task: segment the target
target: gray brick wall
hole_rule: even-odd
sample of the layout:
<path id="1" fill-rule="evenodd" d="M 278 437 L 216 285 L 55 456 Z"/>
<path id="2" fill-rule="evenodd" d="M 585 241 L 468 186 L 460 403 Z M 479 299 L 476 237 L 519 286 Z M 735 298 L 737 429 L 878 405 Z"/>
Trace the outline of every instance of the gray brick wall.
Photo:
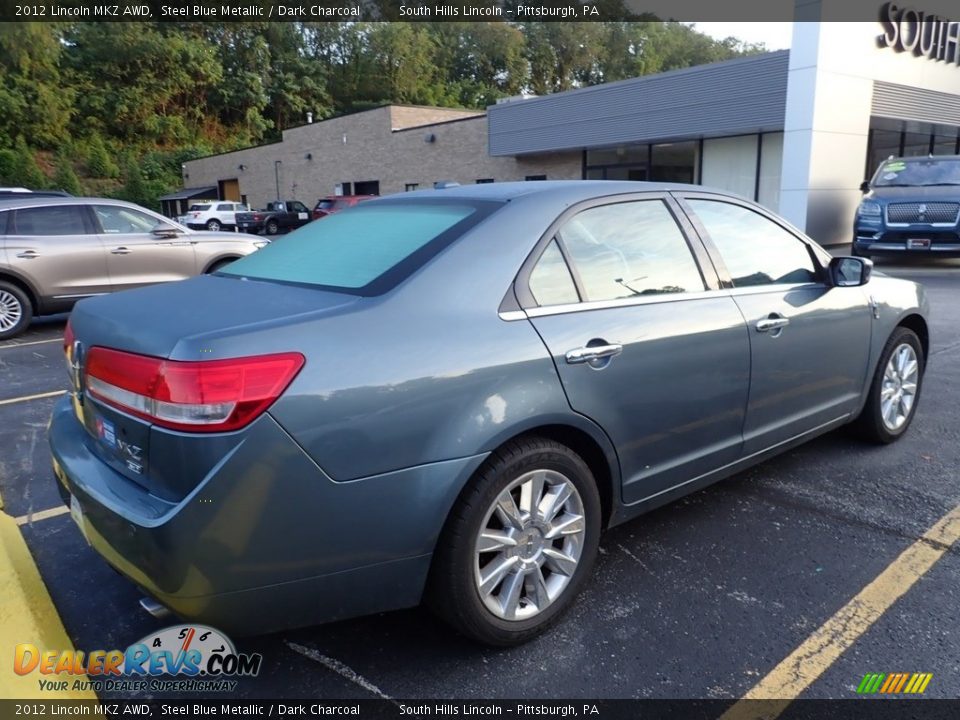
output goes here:
<path id="1" fill-rule="evenodd" d="M 487 177 L 499 181 L 524 180 L 526 176 L 546 174 L 549 179 L 577 179 L 581 177 L 581 155 L 578 151 L 519 157 L 490 157 L 487 148 L 487 115 L 458 110 L 389 106 L 285 130 L 282 142 L 186 162 L 184 186 L 215 186 L 221 180 L 236 179 L 252 207 L 261 207 L 276 197 L 277 177 L 282 198 L 296 198 L 311 206 L 321 196 L 332 194 L 337 183 L 378 180 L 383 195 L 404 191 L 406 185 L 415 184 L 428 189 L 435 181 L 448 180 L 468 184 Z"/>

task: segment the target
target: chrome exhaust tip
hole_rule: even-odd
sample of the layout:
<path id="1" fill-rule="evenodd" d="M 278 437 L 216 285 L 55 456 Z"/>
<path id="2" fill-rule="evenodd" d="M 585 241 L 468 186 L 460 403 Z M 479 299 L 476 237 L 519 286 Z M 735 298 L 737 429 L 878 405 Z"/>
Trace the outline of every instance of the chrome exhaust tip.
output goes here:
<path id="1" fill-rule="evenodd" d="M 155 618 L 160 619 L 167 617 L 171 614 L 168 608 L 167 608 L 152 598 L 145 597 L 139 600 L 140 607 Z"/>

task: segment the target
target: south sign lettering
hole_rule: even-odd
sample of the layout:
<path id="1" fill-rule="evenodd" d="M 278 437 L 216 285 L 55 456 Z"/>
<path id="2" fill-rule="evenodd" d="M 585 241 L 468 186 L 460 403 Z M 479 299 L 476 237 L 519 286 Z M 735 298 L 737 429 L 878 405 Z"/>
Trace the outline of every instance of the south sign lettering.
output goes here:
<path id="1" fill-rule="evenodd" d="M 960 23 L 934 14 L 922 12 L 911 7 L 902 8 L 889 1 L 880 8 L 880 21 L 885 33 L 877 38 L 881 47 L 889 47 L 898 52 L 909 52 L 917 56 L 960 65 Z"/>

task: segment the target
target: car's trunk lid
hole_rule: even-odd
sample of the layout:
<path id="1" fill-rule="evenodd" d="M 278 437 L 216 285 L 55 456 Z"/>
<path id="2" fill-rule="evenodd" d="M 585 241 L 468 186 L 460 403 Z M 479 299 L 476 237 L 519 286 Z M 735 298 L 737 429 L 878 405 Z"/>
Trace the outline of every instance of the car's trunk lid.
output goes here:
<path id="1" fill-rule="evenodd" d="M 85 300 L 75 306 L 70 322 L 81 362 L 72 368 L 71 378 L 77 398 L 74 403 L 78 417 L 92 438 L 91 445 L 99 457 L 117 471 L 163 499 L 175 501 L 186 495 L 212 468 L 241 442 L 247 429 L 224 433 L 199 433 L 171 431 L 91 398 L 83 382 L 83 359 L 95 346 L 171 360 L 212 360 L 298 351 L 297 330 L 284 328 L 347 310 L 359 301 L 358 297 L 297 286 L 229 277 L 205 276 L 182 282 L 156 286 Z"/>

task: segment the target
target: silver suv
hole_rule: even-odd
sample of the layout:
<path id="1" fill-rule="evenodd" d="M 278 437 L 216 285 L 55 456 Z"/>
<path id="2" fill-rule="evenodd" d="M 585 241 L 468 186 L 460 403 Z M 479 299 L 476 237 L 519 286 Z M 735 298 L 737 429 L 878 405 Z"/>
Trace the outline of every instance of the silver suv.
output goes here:
<path id="1" fill-rule="evenodd" d="M 48 315 L 69 310 L 76 301 L 85 297 L 175 280 L 215 271 L 230 262 L 267 244 L 267 240 L 234 233 L 195 232 L 163 216 L 130 203 L 102 198 L 36 197 L 26 193 L 21 196 L 0 198 L 0 340 L 15 336 L 26 329 L 34 315 Z"/>

